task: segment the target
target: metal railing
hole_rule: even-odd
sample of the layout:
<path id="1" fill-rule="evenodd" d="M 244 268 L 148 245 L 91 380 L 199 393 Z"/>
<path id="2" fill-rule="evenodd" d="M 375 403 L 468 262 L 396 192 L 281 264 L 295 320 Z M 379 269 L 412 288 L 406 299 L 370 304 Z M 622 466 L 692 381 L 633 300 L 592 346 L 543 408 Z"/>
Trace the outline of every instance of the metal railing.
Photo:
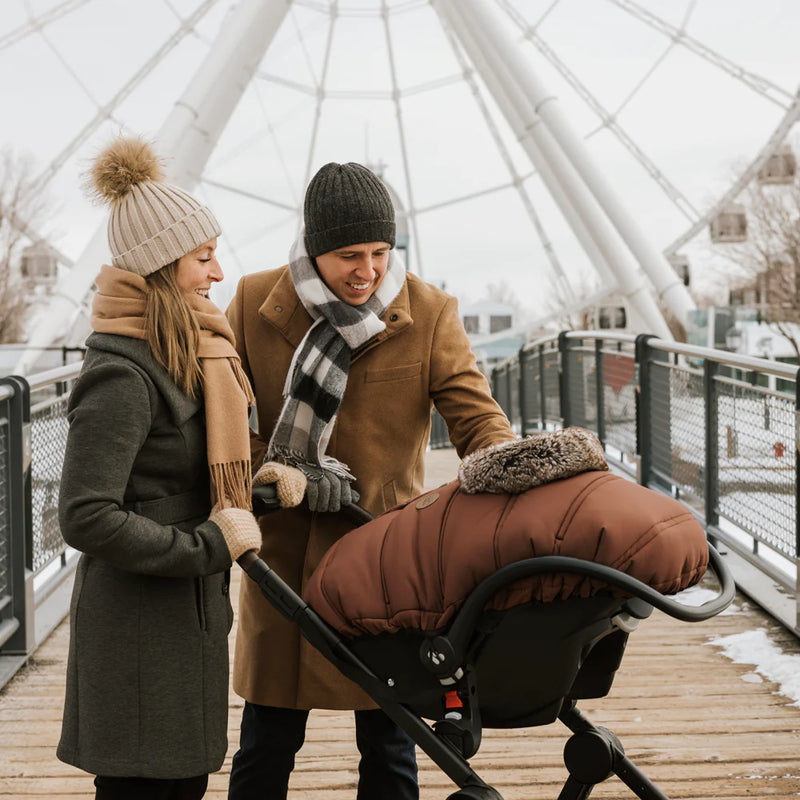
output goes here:
<path id="1" fill-rule="evenodd" d="M 565 333 L 534 342 L 491 372 L 492 391 L 520 434 L 577 425 L 596 431 L 614 468 L 645 485 L 684 501 L 704 524 L 710 538 L 728 549 L 727 557 L 740 588 L 799 636 L 800 595 L 797 576 L 799 527 L 797 493 L 798 369 L 770 361 L 662 341 L 652 337 L 587 331 Z M 12 376 L 0 380 L 0 687 L 66 614 L 75 558 L 63 542 L 57 522 L 57 501 L 67 432 L 66 405 L 70 387 L 81 366 L 72 364 L 26 379 Z M 430 446 L 449 446 L 445 424 L 434 414 Z"/>
<path id="2" fill-rule="evenodd" d="M 646 486 L 667 493 L 684 502 L 703 523 L 711 541 L 725 545 L 738 587 L 795 633 L 800 636 L 800 592 L 798 588 L 798 543 L 800 539 L 797 493 L 798 368 L 773 361 L 660 340 L 650 336 L 584 331 L 563 333 L 531 343 L 491 372 L 492 392 L 520 434 L 579 425 L 597 432 L 612 466 Z"/>
<path id="3" fill-rule="evenodd" d="M 67 433 L 66 403 L 71 382 L 79 373 L 81 364 L 72 364 L 42 373 L 28 380 L 15 376 L 0 378 L 0 686 L 18 668 L 61 620 L 68 609 L 69 581 L 74 571 L 75 558 L 70 558 L 58 526 L 57 511 L 60 478 Z"/>

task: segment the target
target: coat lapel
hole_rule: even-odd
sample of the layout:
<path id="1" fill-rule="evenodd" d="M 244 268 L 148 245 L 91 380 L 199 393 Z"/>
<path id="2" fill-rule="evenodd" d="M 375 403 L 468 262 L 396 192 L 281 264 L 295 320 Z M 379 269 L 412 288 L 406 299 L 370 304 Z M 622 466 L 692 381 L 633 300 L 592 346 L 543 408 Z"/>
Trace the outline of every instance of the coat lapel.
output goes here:
<path id="1" fill-rule="evenodd" d="M 382 319 L 386 325 L 385 330 L 376 335 L 361 348 L 353 354 L 352 360 L 354 361 L 383 342 L 399 333 L 414 323 L 410 310 L 410 302 L 408 288 L 408 282 L 404 281 L 401 290 L 385 311 Z"/>
<path id="2" fill-rule="evenodd" d="M 288 267 L 284 267 L 281 275 L 259 309 L 259 316 L 281 333 L 296 350 L 312 323 L 312 319 L 301 303 L 295 290 Z"/>

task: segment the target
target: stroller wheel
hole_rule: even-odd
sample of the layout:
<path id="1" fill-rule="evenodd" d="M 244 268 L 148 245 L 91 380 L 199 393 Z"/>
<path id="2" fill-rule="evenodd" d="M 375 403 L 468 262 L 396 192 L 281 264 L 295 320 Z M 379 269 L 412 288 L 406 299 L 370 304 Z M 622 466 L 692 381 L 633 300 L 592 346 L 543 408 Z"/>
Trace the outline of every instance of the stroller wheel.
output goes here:
<path id="1" fill-rule="evenodd" d="M 484 785 L 469 785 L 460 789 L 456 792 L 450 795 L 446 800 L 504 800 L 499 792 L 490 786 Z"/>

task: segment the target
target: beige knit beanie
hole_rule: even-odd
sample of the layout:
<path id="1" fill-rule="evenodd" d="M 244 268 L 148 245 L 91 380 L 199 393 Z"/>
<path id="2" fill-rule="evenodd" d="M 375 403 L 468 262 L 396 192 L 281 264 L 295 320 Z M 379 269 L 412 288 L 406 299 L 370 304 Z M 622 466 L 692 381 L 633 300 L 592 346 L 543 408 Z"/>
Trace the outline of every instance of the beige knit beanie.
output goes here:
<path id="1" fill-rule="evenodd" d="M 110 206 L 108 237 L 113 265 L 143 276 L 149 275 L 219 235 L 220 227 L 212 212 L 180 188 L 163 182 L 161 163 L 148 143 L 135 138 L 117 138 L 94 160 L 90 175 L 90 187 L 97 196 Z"/>

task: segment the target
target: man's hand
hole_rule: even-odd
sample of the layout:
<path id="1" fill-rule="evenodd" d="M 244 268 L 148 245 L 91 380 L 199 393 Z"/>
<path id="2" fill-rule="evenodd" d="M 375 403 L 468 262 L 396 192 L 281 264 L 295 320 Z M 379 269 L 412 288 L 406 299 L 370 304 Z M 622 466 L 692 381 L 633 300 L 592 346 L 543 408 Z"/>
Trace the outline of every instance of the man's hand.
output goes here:
<path id="1" fill-rule="evenodd" d="M 350 481 L 325 468 L 304 466 L 303 470 L 307 478 L 306 497 L 309 509 L 313 511 L 326 512 L 337 512 L 342 508 L 358 501 L 359 495 L 352 487 Z"/>

